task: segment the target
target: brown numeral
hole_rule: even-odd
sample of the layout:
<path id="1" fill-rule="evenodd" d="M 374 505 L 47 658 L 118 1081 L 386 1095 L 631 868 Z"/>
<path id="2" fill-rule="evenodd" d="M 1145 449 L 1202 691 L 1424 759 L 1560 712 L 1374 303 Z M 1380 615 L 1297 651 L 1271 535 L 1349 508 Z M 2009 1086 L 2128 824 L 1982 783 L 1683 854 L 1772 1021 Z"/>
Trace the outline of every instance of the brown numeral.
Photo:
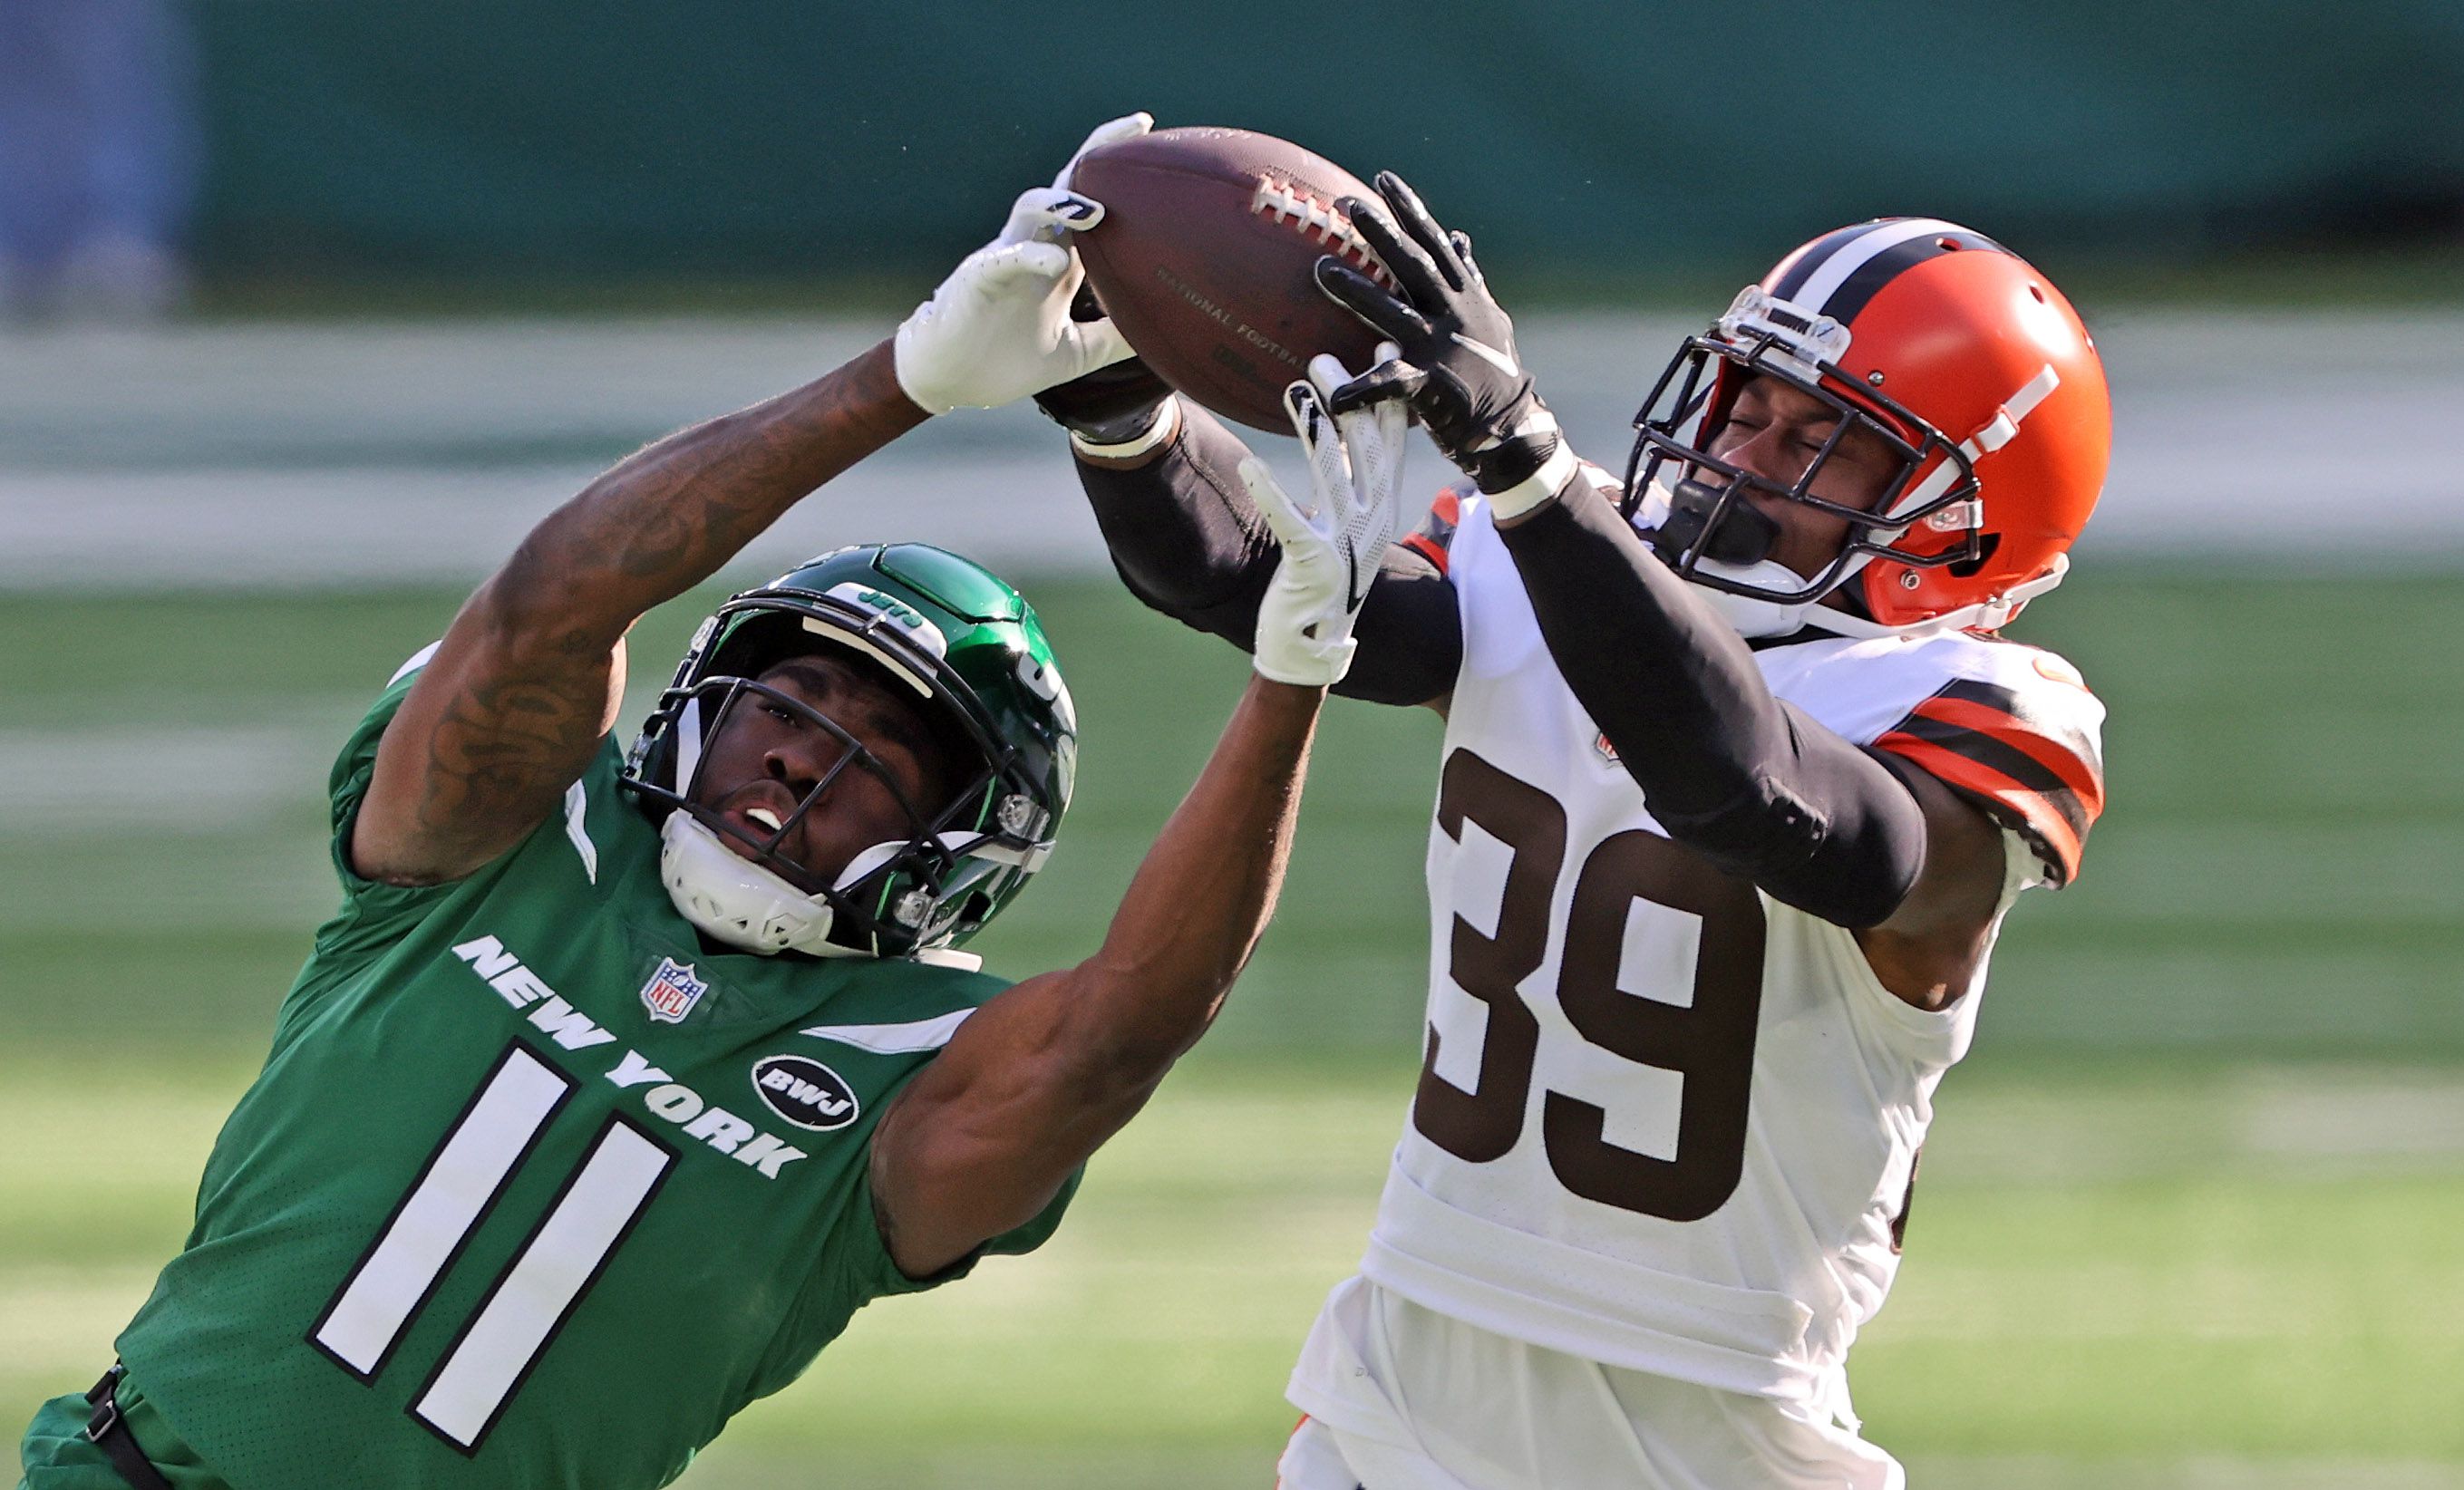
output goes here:
<path id="1" fill-rule="evenodd" d="M 1683 1222 L 1710 1215 L 1734 1192 L 1742 1172 L 1751 1067 L 1764 964 L 1764 920 L 1756 891 L 1662 836 L 1632 829 L 1606 839 L 1591 853 L 1578 877 L 1569 914 L 1558 985 L 1559 1003 L 1576 1031 L 1591 1042 L 1635 1063 L 1681 1072 L 1683 1078 L 1675 1156 L 1664 1160 L 1609 1144 L 1602 1136 L 1606 1113 L 1598 1107 L 1550 1091 L 1543 1100 L 1543 1134 L 1551 1169 L 1570 1191 L 1595 1201 Z M 1691 1001 L 1683 1005 L 1625 993 L 1617 983 L 1626 919 L 1636 899 L 1696 915 L 1701 921 Z"/>
<path id="2" fill-rule="evenodd" d="M 1460 844 L 1466 817 L 1512 849 L 1495 936 L 1485 936 L 1458 915 L 1452 923 L 1449 967 L 1456 984 L 1488 1009 L 1476 1090 L 1466 1092 L 1437 1073 L 1440 1035 L 1431 1025 L 1414 1109 L 1416 1125 L 1431 1141 L 1467 1162 L 1485 1163 L 1507 1153 L 1520 1136 L 1537 1046 L 1538 1021 L 1517 993 L 1517 985 L 1541 966 L 1547 948 L 1549 898 L 1565 853 L 1566 822 L 1563 807 L 1548 794 L 1505 773 L 1468 751 L 1459 750 L 1444 764 L 1438 808 L 1439 826 Z"/>
<path id="3" fill-rule="evenodd" d="M 1596 1202 L 1681 1222 L 1708 1216 L 1732 1194 L 1741 1177 L 1764 961 L 1765 921 L 1755 890 L 1663 837 L 1639 829 L 1614 834 L 1592 850 L 1575 878 L 1560 962 L 1557 998 L 1572 1026 L 1585 1041 L 1633 1063 L 1679 1072 L 1683 1079 L 1675 1156 L 1664 1160 L 1608 1143 L 1604 1108 L 1553 1091 L 1542 1094 L 1542 1138 L 1551 1170 L 1569 1191 Z M 1510 1150 L 1521 1135 L 1537 1047 L 1538 1021 L 1514 990 L 1546 957 L 1549 900 L 1566 853 L 1566 816 L 1556 800 L 1462 749 L 1444 765 L 1438 812 L 1440 827 L 1460 842 L 1464 819 L 1480 824 L 1513 850 L 1494 937 L 1481 935 L 1458 915 L 1453 924 L 1449 971 L 1456 984 L 1488 1007 L 1478 1090 L 1466 1093 L 1435 1072 L 1440 1039 L 1432 1026 L 1415 1109 L 1415 1124 L 1432 1142 L 1471 1163 L 1490 1162 Z M 1691 1002 L 1682 1005 L 1630 994 L 1617 986 L 1626 922 L 1636 899 L 1691 914 L 1701 922 Z"/>

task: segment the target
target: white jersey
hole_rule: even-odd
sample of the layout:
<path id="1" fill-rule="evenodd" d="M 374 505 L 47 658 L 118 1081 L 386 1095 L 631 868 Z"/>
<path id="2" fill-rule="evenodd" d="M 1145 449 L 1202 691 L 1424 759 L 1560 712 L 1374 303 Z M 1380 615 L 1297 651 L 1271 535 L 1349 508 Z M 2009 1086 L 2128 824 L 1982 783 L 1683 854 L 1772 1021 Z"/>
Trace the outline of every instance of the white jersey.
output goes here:
<path id="1" fill-rule="evenodd" d="M 1969 1046 L 1986 972 L 1941 1013 L 1917 1010 L 1881 986 L 1850 931 L 1777 902 L 1669 841 L 1551 661 L 1519 577 L 1482 503 L 1464 500 L 1445 565 L 1459 596 L 1464 653 L 1449 711 L 1441 785 L 1426 866 L 1433 925 L 1426 1063 L 1361 1271 L 1405 1299 L 1493 1332 L 1576 1356 L 1730 1391 L 1814 1404 L 1829 1400 L 1853 1336 L 1885 1297 L 1937 1082 Z M 2027 885 L 2067 880 L 2101 800 L 2100 705 L 2058 657 L 2018 645 L 1954 632 L 1924 639 L 1823 639 L 1766 648 L 1756 655 L 1773 693 L 1853 742 L 1893 750 L 1967 793 L 2005 823 L 2011 862 L 2001 909 Z"/>

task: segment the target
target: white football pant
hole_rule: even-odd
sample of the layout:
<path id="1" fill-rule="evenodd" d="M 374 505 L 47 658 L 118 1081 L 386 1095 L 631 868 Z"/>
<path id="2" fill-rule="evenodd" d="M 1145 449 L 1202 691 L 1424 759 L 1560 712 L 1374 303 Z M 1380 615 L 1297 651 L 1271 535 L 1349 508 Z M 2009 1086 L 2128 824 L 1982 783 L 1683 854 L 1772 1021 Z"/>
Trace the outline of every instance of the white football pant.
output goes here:
<path id="1" fill-rule="evenodd" d="M 1334 1288 L 1302 1349 L 1287 1395 L 1307 1413 L 1279 1462 L 1279 1490 L 1904 1490 L 1904 1472 L 1890 1456 L 1861 1438 L 1842 1407 L 1838 1418 L 1773 1399 L 1729 1392 L 1601 1364 L 1508 1339 L 1436 1313 L 1356 1277 Z"/>

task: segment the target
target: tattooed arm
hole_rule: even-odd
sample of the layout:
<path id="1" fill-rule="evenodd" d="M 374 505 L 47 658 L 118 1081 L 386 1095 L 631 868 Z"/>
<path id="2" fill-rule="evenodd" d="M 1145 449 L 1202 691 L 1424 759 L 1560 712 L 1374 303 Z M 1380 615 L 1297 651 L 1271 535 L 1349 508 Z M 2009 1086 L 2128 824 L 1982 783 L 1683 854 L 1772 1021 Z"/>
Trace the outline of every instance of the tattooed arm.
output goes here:
<path id="1" fill-rule="evenodd" d="M 622 639 L 639 616 L 710 576 L 807 493 L 936 412 L 1008 403 L 1127 357 L 1129 349 L 1109 321 L 1073 322 L 1067 309 L 1083 274 L 1067 235 L 1101 221 L 1100 206 L 1062 187 L 1033 187 L 1017 198 L 1001 233 L 960 263 L 893 337 L 813 383 L 669 437 L 623 462 L 539 525 L 464 606 L 383 735 L 371 783 L 351 832 L 350 858 L 361 876 L 396 885 L 431 885 L 463 877 L 510 848 L 545 819 L 613 725 L 624 681 Z M 1099 127 L 1088 144 L 1146 127 L 1142 114 Z"/>
<path id="2" fill-rule="evenodd" d="M 541 522 L 465 604 L 385 734 L 350 845 L 355 867 L 363 877 L 399 885 L 435 884 L 465 876 L 512 846 L 546 817 L 612 727 L 624 681 L 623 636 L 641 614 L 706 579 L 804 495 L 929 416 L 901 388 L 887 341 L 820 380 L 769 401 L 673 434 L 619 464 Z"/>

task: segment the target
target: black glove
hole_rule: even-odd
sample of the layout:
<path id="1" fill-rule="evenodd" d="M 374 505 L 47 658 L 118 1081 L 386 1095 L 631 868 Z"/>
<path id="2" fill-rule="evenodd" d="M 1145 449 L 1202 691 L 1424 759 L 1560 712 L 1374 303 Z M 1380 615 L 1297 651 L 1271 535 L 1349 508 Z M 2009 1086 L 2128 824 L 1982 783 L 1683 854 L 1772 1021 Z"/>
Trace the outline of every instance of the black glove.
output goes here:
<path id="1" fill-rule="evenodd" d="M 1117 445 L 1133 440 L 1151 429 L 1172 389 L 1135 356 L 1034 394 L 1034 403 L 1052 420 L 1094 445 Z M 1083 322 L 1102 318 L 1104 314 L 1089 286 L 1083 285 L 1071 306 L 1072 318 Z"/>
<path id="2" fill-rule="evenodd" d="M 1399 347 L 1399 356 L 1333 391 L 1329 406 L 1339 414 L 1385 397 L 1401 395 L 1443 453 L 1489 495 L 1530 479 L 1559 446 L 1559 427 L 1539 399 L 1515 349 L 1511 321 L 1490 294 L 1470 252 L 1469 237 L 1438 225 L 1411 187 L 1392 172 L 1380 172 L 1375 181 L 1384 204 L 1348 197 L 1339 205 L 1402 289 L 1402 299 L 1332 255 L 1317 260 L 1316 276 L 1321 289 Z"/>

